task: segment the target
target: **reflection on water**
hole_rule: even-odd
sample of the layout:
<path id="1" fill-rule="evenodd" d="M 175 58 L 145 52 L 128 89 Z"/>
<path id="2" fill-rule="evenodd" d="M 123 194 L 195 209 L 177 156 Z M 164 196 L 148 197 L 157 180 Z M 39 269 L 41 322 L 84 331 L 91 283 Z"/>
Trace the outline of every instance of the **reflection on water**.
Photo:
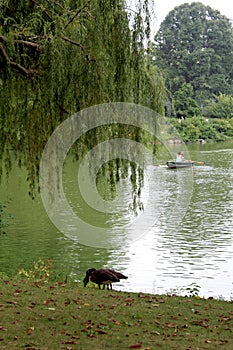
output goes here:
<path id="1" fill-rule="evenodd" d="M 26 175 L 22 170 L 16 169 L 10 174 L 9 182 L 3 179 L 0 190 L 1 201 L 9 200 L 7 210 L 16 216 L 6 235 L 0 237 L 0 260 L 1 270 L 10 274 L 22 267 L 26 268 L 40 256 L 45 259 L 51 256 L 57 265 L 61 266 L 67 274 L 77 281 L 82 281 L 86 269 L 93 267 L 97 268 L 107 266 L 120 270 L 130 278 L 115 287 L 119 290 L 140 291 L 152 293 L 161 293 L 173 290 L 180 287 L 186 287 L 195 281 L 201 288 L 200 294 L 207 296 L 222 296 L 229 299 L 233 291 L 232 278 L 233 254 L 233 153 L 232 144 L 219 144 L 214 146 L 204 145 L 200 146 L 194 145 L 189 147 L 190 158 L 205 162 L 205 166 L 196 166 L 192 169 L 169 170 L 164 166 L 148 165 L 149 180 L 145 182 L 145 188 L 141 196 L 142 200 L 147 201 L 148 211 L 154 219 L 154 224 L 147 234 L 129 245 L 125 245 L 122 237 L 127 234 L 127 221 L 132 219 L 133 215 L 129 208 L 131 196 L 127 179 L 120 183 L 118 190 L 120 195 L 113 215 L 107 217 L 108 225 L 122 244 L 116 249 L 101 249 L 84 246 L 70 240 L 56 230 L 47 217 L 39 197 L 33 203 L 26 193 Z M 76 188 L 77 175 L 74 164 L 68 164 L 65 170 L 64 188 L 72 205 L 79 205 L 79 194 Z M 167 160 L 166 152 L 160 156 Z M 89 215 L 88 211 L 84 211 L 87 220 Z M 95 220 L 105 221 L 103 216 Z M 150 192 L 148 197 L 148 187 Z"/>

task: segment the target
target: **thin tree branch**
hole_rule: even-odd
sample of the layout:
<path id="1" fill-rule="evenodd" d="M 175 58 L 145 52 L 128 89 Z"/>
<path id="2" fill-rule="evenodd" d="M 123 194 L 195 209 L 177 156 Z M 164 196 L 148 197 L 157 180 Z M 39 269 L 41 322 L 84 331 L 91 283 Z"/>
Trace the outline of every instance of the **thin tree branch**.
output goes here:
<path id="1" fill-rule="evenodd" d="M 84 47 L 79 43 L 64 36 L 60 37 L 65 41 L 80 47 L 80 49 L 81 47 L 83 51 L 84 49 Z"/>
<path id="2" fill-rule="evenodd" d="M 8 63 L 9 63 L 10 60 L 7 54 L 6 53 L 6 52 L 2 45 L 0 45 L 0 54 L 4 61 Z"/>
<path id="3" fill-rule="evenodd" d="M 86 6 L 87 8 L 87 6 L 91 1 L 92 0 L 88 0 L 75 14 L 68 22 L 65 26 L 64 29 L 66 29 L 70 23 L 72 23 L 78 16 L 82 11 L 82 9 L 83 11 Z"/>
<path id="4" fill-rule="evenodd" d="M 27 69 L 19 64 L 15 62 L 11 61 L 9 63 L 12 68 L 18 71 L 23 75 L 27 77 L 29 77 L 33 75 L 35 73 L 29 69 Z"/>
<path id="5" fill-rule="evenodd" d="M 55 5 L 56 5 L 62 9 L 63 11 L 64 9 L 64 7 L 57 1 L 53 1 Z M 47 0 L 46 1 L 50 6 L 54 6 L 49 2 L 51 1 Z"/>
<path id="6" fill-rule="evenodd" d="M 34 48 L 39 51 L 43 51 L 44 48 L 43 45 L 29 41 L 25 40 L 15 40 L 14 43 L 17 44 L 24 45 L 29 47 Z"/>
<path id="7" fill-rule="evenodd" d="M 0 46 L 0 54 L 4 61 L 14 69 L 18 71 L 23 75 L 28 77 L 32 75 L 34 73 L 31 70 L 27 69 L 19 64 L 13 61 L 11 61 L 5 50 L 1 44 Z"/>

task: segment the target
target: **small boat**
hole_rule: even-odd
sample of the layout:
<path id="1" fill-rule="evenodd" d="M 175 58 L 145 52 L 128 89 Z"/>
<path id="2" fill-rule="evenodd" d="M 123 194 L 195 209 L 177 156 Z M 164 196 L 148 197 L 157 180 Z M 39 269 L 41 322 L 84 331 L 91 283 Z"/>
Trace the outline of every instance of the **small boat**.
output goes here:
<path id="1" fill-rule="evenodd" d="M 192 167 L 194 163 L 193 161 L 175 162 L 177 161 L 167 161 L 167 163 L 166 163 L 169 169 L 170 168 L 174 169 L 179 168 L 185 168 Z"/>

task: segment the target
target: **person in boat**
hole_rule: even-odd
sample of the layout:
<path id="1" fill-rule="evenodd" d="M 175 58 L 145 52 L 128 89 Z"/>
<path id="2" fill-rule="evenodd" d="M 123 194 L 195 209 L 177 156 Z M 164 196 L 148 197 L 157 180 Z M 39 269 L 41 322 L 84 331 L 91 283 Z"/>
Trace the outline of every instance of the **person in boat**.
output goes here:
<path id="1" fill-rule="evenodd" d="M 185 161 L 183 152 L 179 152 L 177 153 L 176 162 L 184 162 Z"/>

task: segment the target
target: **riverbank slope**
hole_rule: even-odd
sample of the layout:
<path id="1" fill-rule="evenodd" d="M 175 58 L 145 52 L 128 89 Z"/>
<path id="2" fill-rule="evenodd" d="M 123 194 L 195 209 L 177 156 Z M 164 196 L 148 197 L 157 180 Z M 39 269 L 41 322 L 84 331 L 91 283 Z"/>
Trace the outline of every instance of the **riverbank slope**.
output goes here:
<path id="1" fill-rule="evenodd" d="M 164 350 L 181 349 L 219 349 L 228 350 L 232 349 L 233 337 L 233 318 L 232 303 L 220 300 L 182 297 L 176 296 L 154 295 L 139 293 L 131 293 L 107 290 L 99 290 L 95 288 L 85 288 L 74 283 L 42 283 L 18 279 L 1 279 L 0 326 L 0 349 L 17 349 L 24 348 L 33 350 L 74 349 L 96 350 L 109 349 L 159 349 Z"/>

